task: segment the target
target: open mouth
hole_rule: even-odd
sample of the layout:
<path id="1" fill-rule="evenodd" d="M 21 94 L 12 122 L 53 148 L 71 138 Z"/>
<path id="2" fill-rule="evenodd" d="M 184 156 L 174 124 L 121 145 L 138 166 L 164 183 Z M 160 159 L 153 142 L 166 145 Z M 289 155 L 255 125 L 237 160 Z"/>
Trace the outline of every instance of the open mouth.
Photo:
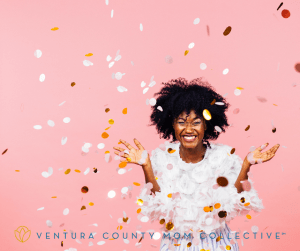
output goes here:
<path id="1" fill-rule="evenodd" d="M 196 136 L 194 135 L 184 135 L 183 137 L 185 141 L 190 142 L 194 141 L 196 138 Z"/>

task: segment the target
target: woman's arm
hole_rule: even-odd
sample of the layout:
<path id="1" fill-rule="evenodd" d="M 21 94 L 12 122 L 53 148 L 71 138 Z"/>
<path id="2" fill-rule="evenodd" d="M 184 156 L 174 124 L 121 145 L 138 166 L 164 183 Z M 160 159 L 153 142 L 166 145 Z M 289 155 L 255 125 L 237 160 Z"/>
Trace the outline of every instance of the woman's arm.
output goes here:
<path id="1" fill-rule="evenodd" d="M 145 181 L 146 183 L 151 182 L 153 184 L 153 188 L 151 190 L 152 193 L 154 193 L 161 190 L 155 178 L 151 164 L 151 162 L 148 157 L 146 163 L 142 165 L 142 166 L 144 173 L 145 177 Z"/>
<path id="2" fill-rule="evenodd" d="M 247 158 L 245 158 L 243 163 L 242 168 L 238 177 L 235 183 L 235 187 L 237 188 L 237 192 L 240 193 L 243 191 L 244 191 L 242 185 L 242 183 L 240 181 L 248 179 L 248 175 L 247 174 L 250 170 L 250 168 L 251 164 L 249 162 Z"/>

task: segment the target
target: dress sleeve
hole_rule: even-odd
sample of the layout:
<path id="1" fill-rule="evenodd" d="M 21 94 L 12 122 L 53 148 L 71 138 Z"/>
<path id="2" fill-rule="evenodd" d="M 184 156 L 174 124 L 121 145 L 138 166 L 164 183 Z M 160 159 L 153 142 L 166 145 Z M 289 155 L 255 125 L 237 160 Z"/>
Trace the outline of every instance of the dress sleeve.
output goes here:
<path id="1" fill-rule="evenodd" d="M 172 193 L 172 188 L 171 181 L 166 178 L 164 174 L 168 161 L 165 151 L 163 151 L 159 148 L 157 148 L 152 151 L 152 155 L 150 158 L 151 164 L 154 174 L 157 178 L 157 182 L 160 188 L 160 191 L 154 194 L 150 194 L 153 186 L 150 182 L 146 184 L 142 187 L 140 192 L 138 198 L 142 200 L 142 204 L 143 205 L 139 204 L 141 209 L 141 214 L 148 217 L 152 220 L 164 218 L 166 221 L 173 217 L 175 204 L 175 201 L 168 197 L 168 194 Z"/>

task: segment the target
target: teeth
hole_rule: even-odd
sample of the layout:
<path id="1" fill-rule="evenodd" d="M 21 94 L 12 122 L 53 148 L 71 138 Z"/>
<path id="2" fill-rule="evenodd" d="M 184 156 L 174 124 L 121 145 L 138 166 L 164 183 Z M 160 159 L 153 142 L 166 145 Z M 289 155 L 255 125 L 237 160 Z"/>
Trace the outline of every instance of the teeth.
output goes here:
<path id="1" fill-rule="evenodd" d="M 188 139 L 192 139 L 196 137 L 194 136 L 184 136 L 184 138 Z"/>

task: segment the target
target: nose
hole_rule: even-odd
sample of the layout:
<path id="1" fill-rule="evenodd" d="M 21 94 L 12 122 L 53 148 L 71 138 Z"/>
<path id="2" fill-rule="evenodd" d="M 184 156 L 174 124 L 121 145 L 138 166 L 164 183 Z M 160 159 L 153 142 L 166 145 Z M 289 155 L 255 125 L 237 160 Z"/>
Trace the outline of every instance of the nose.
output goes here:
<path id="1" fill-rule="evenodd" d="M 186 127 L 186 131 L 187 133 L 191 133 L 193 130 L 192 126 L 189 122 Z"/>

